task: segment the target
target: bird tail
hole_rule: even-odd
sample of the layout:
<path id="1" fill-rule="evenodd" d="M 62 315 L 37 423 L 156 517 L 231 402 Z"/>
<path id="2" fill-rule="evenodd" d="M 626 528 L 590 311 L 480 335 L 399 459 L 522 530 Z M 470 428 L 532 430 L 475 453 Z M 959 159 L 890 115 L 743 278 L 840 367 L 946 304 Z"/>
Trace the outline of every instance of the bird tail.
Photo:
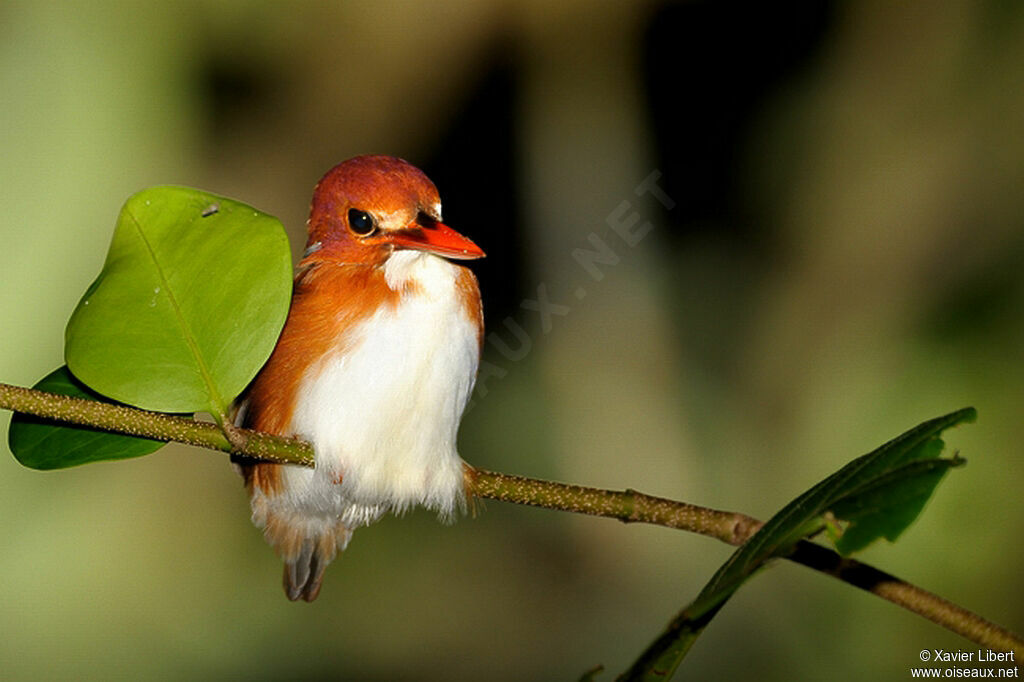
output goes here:
<path id="1" fill-rule="evenodd" d="M 297 506 L 288 493 L 289 487 L 283 476 L 285 467 L 277 464 L 239 461 L 240 468 L 251 496 L 252 518 L 256 526 L 263 529 L 265 538 L 284 562 L 284 587 L 287 597 L 293 601 L 301 599 L 311 603 L 318 596 L 326 567 L 348 543 L 352 534 L 351 528 L 337 518 L 323 512 L 312 513 Z"/>
<path id="2" fill-rule="evenodd" d="M 254 517 L 257 522 L 262 521 L 265 537 L 284 562 L 283 584 L 286 595 L 292 602 L 301 599 L 311 603 L 318 596 L 326 567 L 349 542 L 352 532 L 348 527 L 334 519 L 298 518 L 290 514 L 277 514 L 271 511 L 261 519 Z"/>
<path id="3" fill-rule="evenodd" d="M 344 537 L 338 538 L 338 532 L 327 532 L 302 538 L 297 554 L 290 556 L 283 556 L 285 563 L 284 567 L 283 584 L 286 595 L 292 601 L 302 599 L 308 602 L 315 600 L 320 591 L 325 568 L 335 557 L 339 548 L 343 549 L 351 535 L 351 531 L 342 527 L 341 532 Z"/>

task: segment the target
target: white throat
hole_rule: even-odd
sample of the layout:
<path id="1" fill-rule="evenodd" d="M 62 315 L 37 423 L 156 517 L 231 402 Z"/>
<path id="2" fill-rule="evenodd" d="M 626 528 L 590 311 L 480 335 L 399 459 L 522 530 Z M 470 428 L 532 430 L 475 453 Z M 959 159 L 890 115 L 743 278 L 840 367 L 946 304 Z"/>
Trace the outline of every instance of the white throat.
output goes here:
<path id="1" fill-rule="evenodd" d="M 458 271 L 456 266 L 441 257 L 422 251 L 403 249 L 394 251 L 383 265 L 386 282 L 392 290 L 399 291 L 409 282 L 413 282 L 424 288 L 433 297 L 440 295 L 451 295 L 454 290 L 455 278 Z"/>

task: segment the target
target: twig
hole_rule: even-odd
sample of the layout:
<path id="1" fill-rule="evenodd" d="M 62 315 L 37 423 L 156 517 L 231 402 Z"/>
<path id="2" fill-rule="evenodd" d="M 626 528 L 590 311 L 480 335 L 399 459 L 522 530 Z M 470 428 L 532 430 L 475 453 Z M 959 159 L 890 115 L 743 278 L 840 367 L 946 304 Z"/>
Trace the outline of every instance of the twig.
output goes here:
<path id="1" fill-rule="evenodd" d="M 476 469 L 470 473 L 476 496 L 530 506 L 664 526 L 702 534 L 733 545 L 741 545 L 761 527 L 761 522 L 743 514 L 717 510 L 648 495 L 633 490 L 615 491 L 540 480 Z M 842 557 L 830 549 L 802 540 L 786 558 L 869 592 L 920 615 L 980 645 L 1014 653 L 1017 661 L 1024 660 L 1024 639 L 944 599 L 868 565 Z M 84 426 L 164 441 L 173 441 L 226 452 L 233 450 L 223 432 L 214 424 L 112 404 L 54 394 L 0 383 L 0 408 Z M 313 448 L 305 442 L 240 428 L 236 452 L 273 462 L 313 466 Z"/>
<path id="2" fill-rule="evenodd" d="M 477 470 L 474 482 L 478 496 L 525 505 L 612 518 L 625 522 L 643 522 L 685 530 L 715 538 L 732 545 L 740 545 L 760 529 L 763 522 L 743 514 L 707 508 L 648 495 L 627 489 L 621 492 L 552 482 Z M 1015 661 L 1024 661 L 1024 641 L 1017 635 L 932 593 L 859 561 L 843 557 L 832 550 L 804 539 L 785 558 L 864 590 L 924 617 L 980 645 L 996 650 L 1015 652 Z"/>
<path id="3" fill-rule="evenodd" d="M 1000 651 L 1013 651 L 1015 662 L 1024 661 L 1024 641 L 1017 635 L 943 598 L 871 566 L 853 559 L 845 558 L 820 545 L 804 540 L 797 544 L 789 559 L 871 593 L 917 614 L 984 647 Z"/>
<path id="4" fill-rule="evenodd" d="M 640 522 L 680 529 L 712 537 L 733 545 L 740 545 L 761 526 L 761 522 L 743 514 L 713 509 L 649 495 L 634 490 L 616 491 L 560 483 L 475 469 L 473 480 L 475 494 L 479 497 L 567 512 L 614 518 L 626 523 Z"/>
<path id="5" fill-rule="evenodd" d="M 191 418 L 147 411 L 127 406 L 56 394 L 0 383 L 0 408 L 83 426 L 87 426 L 113 432 L 171 442 L 177 442 L 231 453 L 232 446 L 221 429 L 216 424 L 197 421 Z M 277 462 L 313 466 L 313 448 L 303 441 L 285 438 L 246 429 L 235 429 L 241 436 L 237 452 L 259 459 Z"/>

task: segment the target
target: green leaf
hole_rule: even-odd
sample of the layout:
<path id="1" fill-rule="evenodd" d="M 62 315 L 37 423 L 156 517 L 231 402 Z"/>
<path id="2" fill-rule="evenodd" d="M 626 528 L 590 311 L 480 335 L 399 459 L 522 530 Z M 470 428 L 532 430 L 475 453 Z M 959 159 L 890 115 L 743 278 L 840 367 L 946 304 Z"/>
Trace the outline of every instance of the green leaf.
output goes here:
<path id="1" fill-rule="evenodd" d="M 177 187 L 155 187 L 132 196 L 122 208 L 103 269 L 81 300 L 66 328 L 65 358 L 75 377 L 105 396 L 144 409 L 168 412 L 208 411 L 222 417 L 230 401 L 242 391 L 270 355 L 287 315 L 291 289 L 291 261 L 288 240 L 278 220 L 239 202 L 196 190 Z"/>
<path id="2" fill-rule="evenodd" d="M 925 422 L 867 454 L 851 462 L 786 505 L 730 557 L 692 603 L 676 616 L 662 635 L 651 644 L 620 680 L 667 680 L 706 626 L 743 582 L 770 560 L 789 553 L 796 543 L 827 528 L 837 539 L 837 549 L 844 554 L 860 549 L 881 537 L 894 540 L 914 521 L 948 469 L 964 462 L 958 457 L 939 459 L 945 444 L 939 437 L 945 429 L 964 422 L 973 422 L 977 415 L 972 407 Z"/>
<path id="3" fill-rule="evenodd" d="M 97 461 L 133 458 L 151 453 L 164 446 L 164 442 L 67 425 L 33 416 L 15 413 L 10 426 L 8 440 L 11 451 L 19 462 L 26 467 L 45 470 L 69 467 Z M 62 366 L 39 381 L 33 388 L 58 394 L 109 402 L 87 388 L 73 377 L 66 366 Z"/>
<path id="4" fill-rule="evenodd" d="M 836 548 L 842 555 L 847 556 L 862 549 L 882 536 L 891 542 L 896 540 L 917 517 L 941 480 L 950 468 L 961 465 L 965 460 L 955 457 L 951 459 L 932 459 L 910 463 L 899 467 L 875 480 L 870 484 L 844 497 L 833 504 L 830 510 L 831 515 L 840 522 L 840 532 L 830 533 Z"/>
<path id="5" fill-rule="evenodd" d="M 833 518 L 854 523 L 867 521 L 879 532 L 859 537 L 855 546 L 861 547 L 883 535 L 895 538 L 914 520 L 943 473 L 951 466 L 961 463 L 960 459 L 936 460 L 945 445 L 939 436 L 946 429 L 960 423 L 975 421 L 976 413 L 972 407 L 925 422 L 867 454 L 853 461 L 794 500 L 774 516 L 729 559 L 698 599 L 720 598 L 736 580 L 747 576 L 768 559 L 786 553 L 800 539 L 816 534 Z M 883 522 L 878 512 L 883 511 L 892 516 Z"/>

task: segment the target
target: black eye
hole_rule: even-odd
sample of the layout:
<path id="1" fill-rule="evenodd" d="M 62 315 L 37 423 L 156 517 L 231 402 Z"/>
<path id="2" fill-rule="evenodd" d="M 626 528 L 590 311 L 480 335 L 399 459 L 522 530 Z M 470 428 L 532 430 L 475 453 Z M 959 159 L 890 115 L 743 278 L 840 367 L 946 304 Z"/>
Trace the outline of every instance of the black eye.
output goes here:
<path id="1" fill-rule="evenodd" d="M 416 222 L 422 227 L 428 229 L 432 229 L 436 228 L 438 220 L 422 211 L 418 213 Z"/>
<path id="2" fill-rule="evenodd" d="M 374 232 L 375 226 L 372 218 L 367 212 L 356 209 L 350 209 L 348 213 L 348 220 L 350 228 L 355 235 L 362 236 L 368 236 Z"/>

